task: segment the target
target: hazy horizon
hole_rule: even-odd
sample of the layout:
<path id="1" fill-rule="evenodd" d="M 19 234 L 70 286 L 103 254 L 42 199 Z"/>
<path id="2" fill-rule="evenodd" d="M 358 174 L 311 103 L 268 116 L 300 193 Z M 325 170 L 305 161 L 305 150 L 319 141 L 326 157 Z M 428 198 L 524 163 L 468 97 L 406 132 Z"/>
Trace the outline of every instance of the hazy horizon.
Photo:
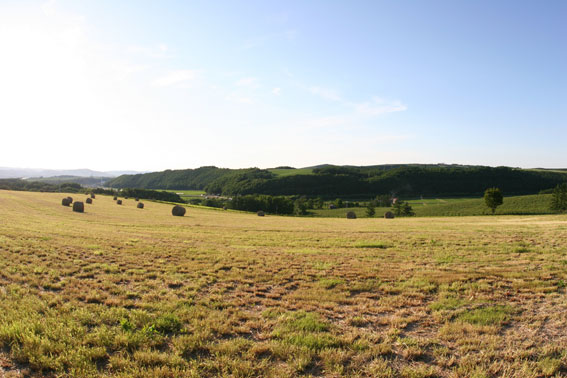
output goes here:
<path id="1" fill-rule="evenodd" d="M 298 169 L 308 168 L 325 165 L 362 166 L 394 165 L 403 164 L 415 164 L 432 165 L 441 164 L 445 165 L 480 166 L 493 167 L 491 168 L 499 167 L 499 165 L 460 164 L 443 162 L 431 163 L 393 163 L 367 164 L 362 165 L 346 164 L 321 163 L 308 166 L 292 166 L 288 165 L 272 166 L 260 166 L 256 165 L 250 166 L 234 166 L 236 167 L 220 166 L 211 164 L 194 167 L 168 168 L 153 170 L 139 170 L 124 168 L 126 169 L 108 169 L 110 170 L 95 169 L 87 167 L 70 168 L 60 167 L 51 168 L 39 167 L 8 167 L 0 166 L 0 170 L 6 169 L 13 170 L 61 171 L 79 171 L 86 170 L 95 172 L 108 173 L 133 174 L 157 172 L 167 170 L 174 170 L 195 169 L 208 166 L 214 166 L 218 168 L 241 169 L 251 168 L 270 169 L 281 167 L 290 167 Z M 504 166 L 509 168 L 530 169 L 567 169 L 567 167 L 554 167 L 532 166 L 520 167 L 522 166 Z"/>
<path id="2" fill-rule="evenodd" d="M 0 166 L 66 170 L 71 169 L 155 171 L 213 166 L 232 168 L 291 166 L 409 164 L 448 164 L 556 168 L 567 168 L 567 40 L 567 2 L 490 1 L 468 2 L 440 1 L 424 3 L 374 1 L 346 2 L 207 2 L 85 1 L 52 0 L 48 1 L 5 1 L 0 4 L 0 45 L 4 51 L 0 64 L 0 123 L 3 137 L 0 143 Z"/>

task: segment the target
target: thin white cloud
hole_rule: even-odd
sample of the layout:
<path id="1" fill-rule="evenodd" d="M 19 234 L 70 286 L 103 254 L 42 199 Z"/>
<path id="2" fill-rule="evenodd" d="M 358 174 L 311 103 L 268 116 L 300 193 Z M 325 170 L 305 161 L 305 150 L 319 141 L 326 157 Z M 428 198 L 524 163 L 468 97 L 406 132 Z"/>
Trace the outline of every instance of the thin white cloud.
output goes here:
<path id="1" fill-rule="evenodd" d="M 259 36 L 250 38 L 243 43 L 242 48 L 245 49 L 250 49 L 261 46 L 265 44 L 269 41 L 275 39 L 280 39 L 293 40 L 297 34 L 297 30 L 286 30 L 286 31 Z"/>
<path id="2" fill-rule="evenodd" d="M 330 101 L 343 101 L 338 93 L 338 92 L 332 89 L 320 87 L 318 86 L 312 86 L 308 88 L 308 89 L 311 94 L 316 95 Z"/>
<path id="3" fill-rule="evenodd" d="M 250 105 L 255 103 L 254 102 L 251 98 L 243 96 L 233 93 L 232 93 L 225 97 L 225 99 L 229 101 L 242 104 L 246 104 Z"/>
<path id="4" fill-rule="evenodd" d="M 149 58 L 160 59 L 171 58 L 175 56 L 170 52 L 169 48 L 166 44 L 162 43 L 157 45 L 151 46 L 130 46 L 125 50 L 129 53 L 141 55 Z"/>
<path id="5" fill-rule="evenodd" d="M 162 87 L 166 87 L 174 85 L 183 83 L 195 79 L 197 75 L 197 71 L 193 70 L 176 70 L 171 72 L 154 80 L 152 83 L 153 86 Z"/>
<path id="6" fill-rule="evenodd" d="M 257 81 L 257 78 L 253 77 L 246 77 L 239 79 L 235 84 L 235 85 L 243 87 L 254 88 L 254 89 L 259 87 L 259 85 Z"/>
<path id="7" fill-rule="evenodd" d="M 361 115 L 375 116 L 387 113 L 398 112 L 407 110 L 407 106 L 399 101 L 394 101 L 388 100 L 378 97 L 373 97 L 371 101 L 355 104 L 353 104 L 356 112 Z"/>
<path id="8" fill-rule="evenodd" d="M 46 16 L 51 16 L 55 14 L 56 10 L 56 0 L 49 0 L 45 2 L 41 5 L 42 12 L 43 11 Z"/>
<path id="9" fill-rule="evenodd" d="M 281 93 L 281 88 L 277 87 L 276 87 L 272 89 L 271 93 L 277 96 L 279 96 Z"/>
<path id="10" fill-rule="evenodd" d="M 310 118 L 306 119 L 298 122 L 297 124 L 300 128 L 313 129 L 323 129 L 327 130 L 333 129 L 337 127 L 343 127 L 346 125 L 352 125 L 353 120 L 352 117 L 342 116 L 322 116 L 324 117 Z"/>

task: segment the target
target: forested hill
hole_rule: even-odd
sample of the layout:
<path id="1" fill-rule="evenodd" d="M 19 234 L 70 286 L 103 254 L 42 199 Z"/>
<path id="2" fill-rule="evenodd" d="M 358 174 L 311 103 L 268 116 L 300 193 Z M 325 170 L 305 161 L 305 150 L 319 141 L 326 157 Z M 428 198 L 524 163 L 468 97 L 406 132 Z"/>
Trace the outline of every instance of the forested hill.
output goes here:
<path id="1" fill-rule="evenodd" d="M 321 196 L 369 196 L 392 193 L 403 196 L 458 196 L 481 195 L 487 187 L 499 187 L 505 194 L 533 194 L 567 181 L 567 174 L 559 171 L 529 170 L 504 167 L 461 166 L 451 165 L 392 165 L 357 167 L 325 165 L 313 168 L 301 169 L 295 175 L 292 168 L 266 170 L 254 168 L 233 170 L 213 167 L 202 167 L 197 169 L 175 170 L 134 175 L 124 175 L 108 182 L 108 186 L 120 188 L 177 189 L 203 189 L 210 193 L 228 195 L 247 194 L 298 195 Z"/>
<path id="2" fill-rule="evenodd" d="M 126 175 L 122 175 L 106 183 L 107 186 L 117 188 L 163 189 L 193 189 L 200 190 L 204 189 L 207 184 L 227 174 L 234 172 L 235 170 L 212 167 L 203 167 L 195 169 L 173 170 L 167 170 L 159 172 L 154 172 L 142 174 Z"/>

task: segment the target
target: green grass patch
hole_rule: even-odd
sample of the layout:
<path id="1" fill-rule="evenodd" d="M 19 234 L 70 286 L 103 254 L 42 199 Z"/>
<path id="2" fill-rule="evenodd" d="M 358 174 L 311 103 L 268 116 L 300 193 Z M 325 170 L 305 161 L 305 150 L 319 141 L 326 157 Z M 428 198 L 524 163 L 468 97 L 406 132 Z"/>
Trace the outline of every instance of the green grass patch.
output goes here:
<path id="1" fill-rule="evenodd" d="M 325 332 L 329 330 L 329 326 L 326 322 L 322 321 L 319 315 L 308 312 L 300 311 L 293 314 L 287 318 L 284 324 L 286 331 L 291 332 L 296 332 L 300 331 L 309 332 Z"/>
<path id="2" fill-rule="evenodd" d="M 324 334 L 295 334 L 287 336 L 283 340 L 287 343 L 302 347 L 306 347 L 312 350 L 318 350 L 330 348 L 335 348 L 340 346 L 340 342 L 337 338 L 332 335 L 326 333 Z"/>
<path id="3" fill-rule="evenodd" d="M 457 309 L 462 306 L 465 302 L 465 301 L 457 297 L 451 297 L 453 296 L 449 297 L 446 297 L 442 298 L 435 302 L 434 302 L 429 306 L 432 311 L 450 310 L 454 310 Z"/>
<path id="4" fill-rule="evenodd" d="M 365 242 L 367 241 L 363 242 L 359 242 L 355 244 L 356 249 L 357 248 L 380 249 L 386 249 L 390 247 L 391 246 L 383 242 L 377 241 L 371 241 Z"/>
<path id="5" fill-rule="evenodd" d="M 510 315 L 515 312 L 513 307 L 505 305 L 498 305 L 492 306 L 469 310 L 460 314 L 457 318 L 457 320 L 471 324 L 480 325 L 502 325 L 510 319 Z"/>
<path id="6" fill-rule="evenodd" d="M 337 286 L 344 283 L 344 280 L 336 278 L 324 278 L 319 281 L 319 284 L 326 289 L 331 289 Z"/>

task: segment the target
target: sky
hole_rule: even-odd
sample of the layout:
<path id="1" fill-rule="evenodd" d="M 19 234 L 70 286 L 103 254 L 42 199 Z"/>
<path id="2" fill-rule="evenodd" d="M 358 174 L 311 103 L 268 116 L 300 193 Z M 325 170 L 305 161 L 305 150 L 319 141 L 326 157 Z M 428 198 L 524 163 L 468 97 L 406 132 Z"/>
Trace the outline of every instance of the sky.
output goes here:
<path id="1" fill-rule="evenodd" d="M 497 166 L 567 168 L 567 1 L 553 1 L 378 1 L 138 1 L 52 1 L 0 0 L 0 167 L 153 171 L 214 165 L 228 168 L 289 166 L 302 167 L 326 163 L 360 165 L 403 163 L 446 163 Z"/>

